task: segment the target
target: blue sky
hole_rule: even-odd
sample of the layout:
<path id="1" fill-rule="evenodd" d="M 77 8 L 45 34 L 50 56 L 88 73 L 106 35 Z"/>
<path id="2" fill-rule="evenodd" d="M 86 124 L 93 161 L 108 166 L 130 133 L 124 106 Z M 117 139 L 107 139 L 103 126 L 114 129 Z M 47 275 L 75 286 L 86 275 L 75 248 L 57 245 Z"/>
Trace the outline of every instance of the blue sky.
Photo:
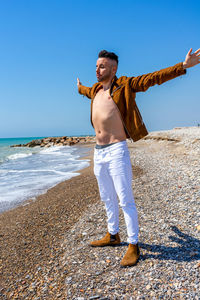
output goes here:
<path id="1" fill-rule="evenodd" d="M 96 82 L 95 68 L 98 52 L 103 49 L 116 52 L 119 57 L 118 77 L 122 75 L 135 76 L 158 70 L 175 64 L 184 60 L 186 54 L 191 47 L 195 50 L 200 47 L 200 1 L 135 1 L 131 0 L 117 1 L 81 1 L 21 0 L 15 1 L 0 1 L 0 101 L 1 105 L 0 116 L 0 137 L 56 136 L 67 135 L 95 134 L 90 122 L 90 100 L 81 96 L 77 92 L 76 79 L 78 75 L 83 84 L 89 86 Z M 144 93 L 138 93 L 136 100 L 146 125 L 149 131 L 170 129 L 180 126 L 196 126 L 200 121 L 200 99 L 199 92 L 200 64 L 192 69 L 188 69 L 187 74 L 159 86 L 154 86 Z"/>

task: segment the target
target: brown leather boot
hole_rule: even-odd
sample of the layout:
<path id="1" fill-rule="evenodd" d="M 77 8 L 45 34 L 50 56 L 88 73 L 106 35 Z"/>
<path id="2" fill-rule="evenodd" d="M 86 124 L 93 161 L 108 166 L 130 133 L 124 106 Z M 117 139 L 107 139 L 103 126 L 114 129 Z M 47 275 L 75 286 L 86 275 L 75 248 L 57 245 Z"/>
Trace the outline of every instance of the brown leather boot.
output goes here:
<path id="1" fill-rule="evenodd" d="M 112 246 L 115 246 L 120 244 L 121 243 L 120 238 L 118 233 L 114 235 L 111 235 L 108 231 L 107 233 L 102 239 L 91 242 L 90 245 L 94 247 Z"/>
<path id="2" fill-rule="evenodd" d="M 139 244 L 129 244 L 128 249 L 122 260 L 120 264 L 123 267 L 132 266 L 136 264 L 138 260 L 140 255 L 140 251 L 138 245 Z"/>

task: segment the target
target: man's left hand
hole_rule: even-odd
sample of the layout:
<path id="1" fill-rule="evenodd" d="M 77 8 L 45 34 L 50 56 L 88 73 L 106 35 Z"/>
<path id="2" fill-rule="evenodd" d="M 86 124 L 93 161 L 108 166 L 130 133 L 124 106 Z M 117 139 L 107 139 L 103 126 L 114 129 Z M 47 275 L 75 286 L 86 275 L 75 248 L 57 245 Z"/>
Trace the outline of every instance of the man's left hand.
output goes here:
<path id="1" fill-rule="evenodd" d="M 183 66 L 185 69 L 188 68 L 192 67 L 200 63 L 200 48 L 193 53 L 192 52 L 192 47 L 187 54 L 184 63 L 183 61 Z"/>

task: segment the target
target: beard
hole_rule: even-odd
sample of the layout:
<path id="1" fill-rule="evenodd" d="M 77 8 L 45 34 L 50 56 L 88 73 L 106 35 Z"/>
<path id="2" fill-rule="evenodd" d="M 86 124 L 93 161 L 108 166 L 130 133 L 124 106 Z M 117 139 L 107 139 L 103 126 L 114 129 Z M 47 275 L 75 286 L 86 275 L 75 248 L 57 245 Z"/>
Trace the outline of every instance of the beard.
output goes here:
<path id="1" fill-rule="evenodd" d="M 101 74 L 99 78 L 97 77 L 98 82 L 102 82 L 107 81 L 111 78 L 111 70 L 106 74 L 102 75 Z"/>

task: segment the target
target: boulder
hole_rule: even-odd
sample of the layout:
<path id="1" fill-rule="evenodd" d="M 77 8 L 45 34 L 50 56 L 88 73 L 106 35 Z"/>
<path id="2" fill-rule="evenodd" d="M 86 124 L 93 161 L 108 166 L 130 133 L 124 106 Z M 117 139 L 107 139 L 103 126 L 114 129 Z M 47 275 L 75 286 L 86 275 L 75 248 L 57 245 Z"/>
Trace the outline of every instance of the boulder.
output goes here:
<path id="1" fill-rule="evenodd" d="M 29 146 L 27 147 L 33 147 L 42 145 L 41 144 L 41 140 L 34 140 L 25 145 Z"/>
<path id="2" fill-rule="evenodd" d="M 16 144 L 14 145 L 9 146 L 11 147 L 22 147 L 24 145 L 20 144 Z"/>
<path id="3" fill-rule="evenodd" d="M 46 144 L 47 143 L 51 142 L 53 140 L 50 138 L 46 138 L 41 141 Z"/>

